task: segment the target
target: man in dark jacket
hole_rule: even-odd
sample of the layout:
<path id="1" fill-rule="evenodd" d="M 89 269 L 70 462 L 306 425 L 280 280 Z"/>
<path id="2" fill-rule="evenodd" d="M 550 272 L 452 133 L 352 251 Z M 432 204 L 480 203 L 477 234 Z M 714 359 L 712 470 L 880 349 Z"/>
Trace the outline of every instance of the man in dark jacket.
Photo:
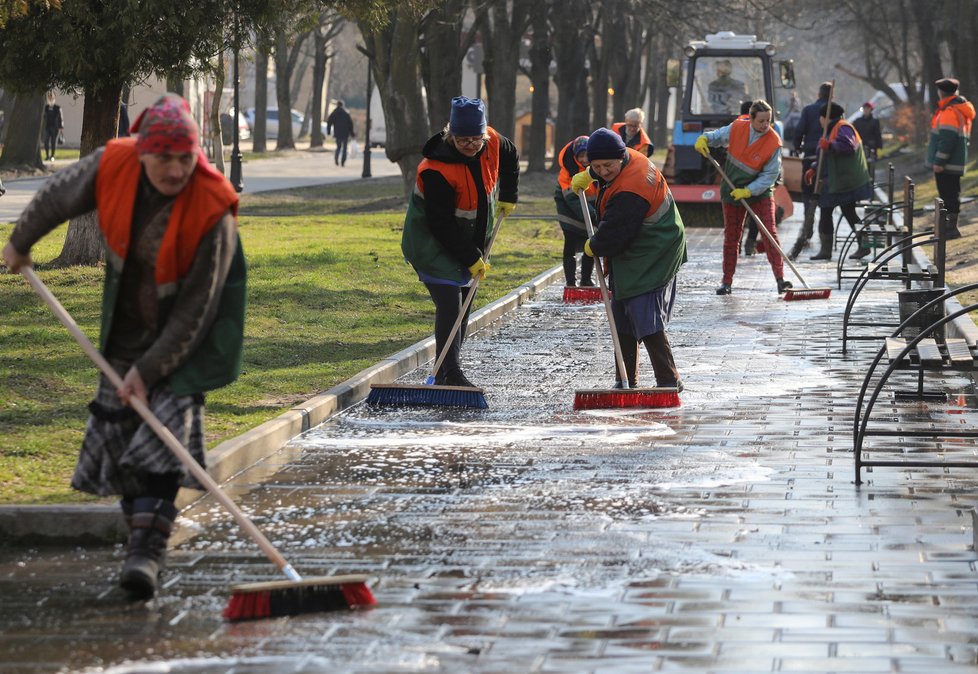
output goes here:
<path id="1" fill-rule="evenodd" d="M 349 139 L 354 135 L 354 128 L 352 119 L 350 115 L 344 107 L 344 101 L 338 99 L 336 106 L 327 119 L 327 132 L 332 134 L 336 142 L 336 148 L 335 161 L 336 165 L 345 165 L 347 157 L 347 151 Z"/>
<path id="2" fill-rule="evenodd" d="M 862 107 L 862 116 L 852 122 L 862 141 L 869 168 L 870 175 L 875 178 L 875 167 L 878 151 L 883 147 L 883 142 L 879 120 L 873 116 L 873 103 L 865 102 Z"/>
<path id="3" fill-rule="evenodd" d="M 817 159 L 818 144 L 823 131 L 820 119 L 820 110 L 827 102 L 833 86 L 832 82 L 824 82 L 820 85 L 817 100 L 804 107 L 794 131 L 794 155 L 802 155 L 802 173 L 813 167 Z M 793 261 L 807 245 L 814 232 L 814 217 L 817 200 L 812 192 L 813 186 L 802 183 L 804 203 L 804 219 L 802 229 L 788 256 Z"/>

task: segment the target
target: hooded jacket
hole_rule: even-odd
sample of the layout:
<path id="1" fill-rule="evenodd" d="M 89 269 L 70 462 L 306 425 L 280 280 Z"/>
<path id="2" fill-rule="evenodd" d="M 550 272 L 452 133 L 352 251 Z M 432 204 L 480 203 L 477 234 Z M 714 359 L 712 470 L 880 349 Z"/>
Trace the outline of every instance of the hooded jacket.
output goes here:
<path id="1" fill-rule="evenodd" d="M 972 123 L 976 115 L 974 106 L 960 95 L 952 95 L 941 100 L 931 121 L 931 130 L 926 163 L 928 167 L 942 166 L 947 175 L 964 175 L 968 157 L 968 149 Z"/>

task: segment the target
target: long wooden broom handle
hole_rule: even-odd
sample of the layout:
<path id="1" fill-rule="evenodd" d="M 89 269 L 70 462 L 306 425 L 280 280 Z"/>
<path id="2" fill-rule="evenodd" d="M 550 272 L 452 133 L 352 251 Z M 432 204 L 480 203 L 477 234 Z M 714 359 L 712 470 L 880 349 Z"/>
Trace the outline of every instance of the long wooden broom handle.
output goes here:
<path id="1" fill-rule="evenodd" d="M 239 507 L 226 495 L 212 478 L 172 433 L 155 415 L 143 401 L 135 397 L 130 397 L 130 406 L 134 409 L 192 474 L 231 514 L 244 531 L 252 538 L 275 565 L 291 580 L 302 580 L 298 574 L 281 554 Z M 81 330 L 68 312 L 35 273 L 32 267 L 24 266 L 20 271 L 33 288 L 51 309 L 60 322 L 65 326 L 86 353 L 113 385 L 117 388 L 122 386 L 123 380 L 115 370 Z"/>
<path id="2" fill-rule="evenodd" d="M 822 139 L 826 138 L 827 134 L 828 122 L 831 112 L 831 106 L 833 101 L 834 91 L 834 78 L 830 84 L 825 121 L 822 125 Z M 813 194 L 817 196 L 819 191 L 820 183 L 821 168 L 824 155 L 824 151 L 819 147 L 817 157 L 818 155 L 816 173 L 813 188 Z"/>
<path id="3" fill-rule="evenodd" d="M 740 201 L 749 214 L 753 217 L 759 229 L 765 236 L 770 243 L 782 256 L 784 262 L 787 263 L 798 279 L 808 290 L 812 287 L 807 283 L 793 263 L 770 233 L 754 210 L 750 206 L 745 199 L 741 199 Z M 737 188 L 725 173 L 717 161 L 709 154 L 708 159 L 712 162 L 719 174 L 732 190 Z"/>
<path id="4" fill-rule="evenodd" d="M 628 376 L 624 361 L 622 350 L 614 317 L 607 286 L 605 280 L 600 257 L 595 254 L 594 258 L 602 299 L 611 330 L 615 358 L 621 377 L 620 381 L 623 390 L 629 388 Z M 584 189 L 578 192 L 580 200 L 584 219 L 589 239 L 594 236 L 594 229 Z"/>
<path id="5" fill-rule="evenodd" d="M 457 318 L 450 332 L 447 340 L 435 362 L 430 377 L 432 380 L 436 377 L 438 370 L 444 361 L 469 307 L 474 299 L 480 278 L 474 277 L 470 289 L 464 301 Z M 483 259 L 488 263 L 490 253 L 503 219 L 506 217 L 501 213 L 496 219 L 490 239 L 486 247 Z"/>

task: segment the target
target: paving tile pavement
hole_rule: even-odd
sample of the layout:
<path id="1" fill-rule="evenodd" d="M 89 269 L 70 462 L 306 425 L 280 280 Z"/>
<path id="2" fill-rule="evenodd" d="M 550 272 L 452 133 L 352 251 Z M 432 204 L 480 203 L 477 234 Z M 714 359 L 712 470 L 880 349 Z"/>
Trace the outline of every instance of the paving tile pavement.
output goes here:
<path id="1" fill-rule="evenodd" d="M 273 568 L 209 498 L 183 512 L 160 598 L 148 604 L 127 605 L 114 588 L 122 548 L 0 550 L 0 671 L 329 672 L 367 674 L 394 672 L 685 672 L 735 674 L 761 672 L 971 672 L 978 666 L 978 579 L 971 521 L 978 476 L 966 469 L 875 469 L 854 485 L 851 427 L 856 394 L 877 344 L 862 341 L 841 355 L 840 326 L 846 291 L 826 301 L 779 302 L 764 258 L 742 258 L 731 297 L 718 297 L 720 231 L 694 229 L 670 336 L 687 387 L 681 408 L 640 413 L 572 411 L 574 390 L 610 385 L 610 341 L 601 306 L 564 306 L 557 286 L 465 343 L 466 373 L 487 390 L 490 411 L 352 408 L 232 480 L 229 490 L 303 575 L 367 572 L 379 604 L 376 609 L 229 625 L 219 618 L 230 584 L 275 577 Z M 880 422 L 904 425 L 975 421 L 972 381 L 955 375 L 940 381 L 953 395 L 946 405 L 884 402 Z M 973 455 L 973 442 L 891 440 L 894 451 Z M 866 312 L 882 320 L 896 313 L 895 286 L 869 291 Z M 802 261 L 801 269 L 815 286 L 831 281 L 830 266 Z M 651 384 L 651 369 L 643 355 L 640 378 Z"/>

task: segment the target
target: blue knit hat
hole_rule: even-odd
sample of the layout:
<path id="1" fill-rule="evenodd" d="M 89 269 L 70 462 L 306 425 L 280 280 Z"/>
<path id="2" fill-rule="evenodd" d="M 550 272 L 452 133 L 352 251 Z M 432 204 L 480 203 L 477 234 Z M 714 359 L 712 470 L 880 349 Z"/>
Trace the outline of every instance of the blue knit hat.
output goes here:
<path id="1" fill-rule="evenodd" d="M 612 159 L 622 159 L 626 153 L 626 147 L 620 135 L 606 128 L 600 128 L 591 134 L 587 143 L 587 152 L 589 161 Z"/>
<path id="2" fill-rule="evenodd" d="M 487 126 L 485 111 L 485 106 L 482 100 L 477 98 L 471 99 L 464 96 L 459 96 L 452 99 L 452 103 L 449 127 L 449 131 L 453 136 L 462 137 L 469 137 L 480 136 L 485 133 Z"/>
<path id="3" fill-rule="evenodd" d="M 589 139 L 587 135 L 582 135 L 577 137 L 572 143 L 571 149 L 573 154 L 575 157 L 582 152 L 585 152 L 587 149 L 587 144 Z"/>

